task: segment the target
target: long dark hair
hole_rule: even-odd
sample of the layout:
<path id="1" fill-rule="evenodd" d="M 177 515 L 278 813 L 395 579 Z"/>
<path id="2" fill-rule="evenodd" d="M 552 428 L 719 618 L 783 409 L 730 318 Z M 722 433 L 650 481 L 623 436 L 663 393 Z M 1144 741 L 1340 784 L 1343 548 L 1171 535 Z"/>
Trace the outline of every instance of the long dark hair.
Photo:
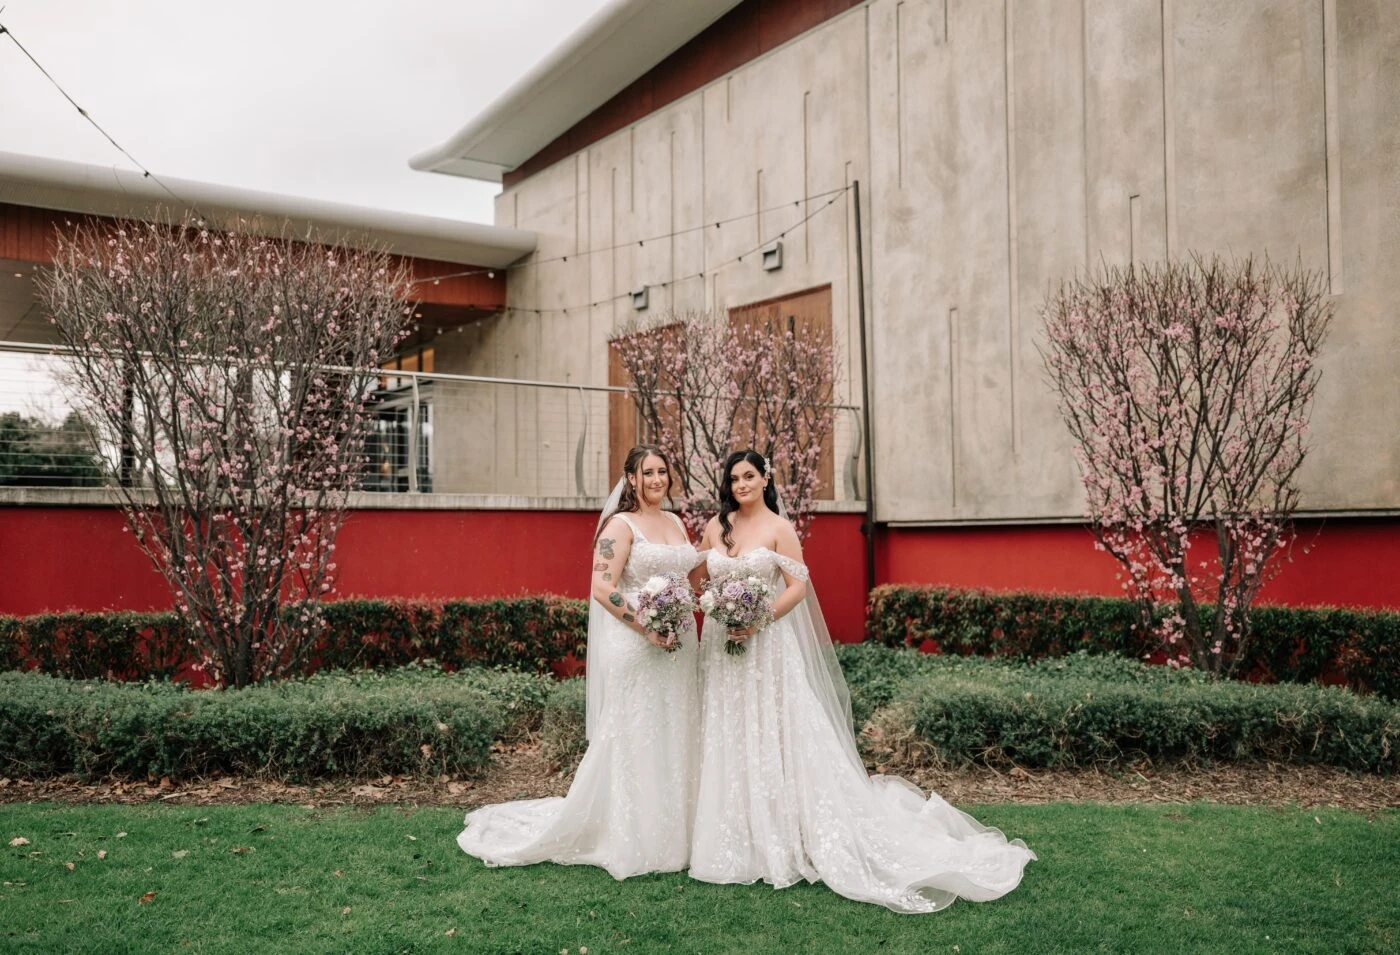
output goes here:
<path id="1" fill-rule="evenodd" d="M 631 481 L 625 480 L 626 476 L 634 476 L 640 481 L 639 471 L 645 459 L 649 456 L 659 457 L 666 466 L 668 474 L 667 501 L 670 502 L 670 493 L 675 481 L 674 471 L 668 455 L 660 448 L 654 445 L 644 444 L 631 448 L 625 458 L 623 467 L 624 481 L 618 506 L 601 521 L 595 537 L 595 544 L 610 519 L 617 513 L 632 513 L 641 510 L 636 487 Z"/>
<path id="2" fill-rule="evenodd" d="M 725 545 L 726 551 L 733 547 L 732 526 L 728 517 L 739 509 L 739 504 L 734 496 L 731 485 L 731 474 L 734 467 L 745 460 L 761 474 L 769 478 L 763 492 L 763 501 L 774 514 L 780 513 L 775 485 L 772 479 L 770 463 L 754 449 L 746 449 L 729 454 L 722 466 L 719 494 L 720 508 L 718 518 L 722 531 L 721 539 Z"/>

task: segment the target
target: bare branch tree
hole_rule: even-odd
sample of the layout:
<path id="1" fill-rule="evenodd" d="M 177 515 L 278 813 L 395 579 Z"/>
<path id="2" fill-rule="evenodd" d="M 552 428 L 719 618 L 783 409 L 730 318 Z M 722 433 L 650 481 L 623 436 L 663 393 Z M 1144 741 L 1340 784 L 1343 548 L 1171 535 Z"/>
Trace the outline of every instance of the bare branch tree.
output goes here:
<path id="1" fill-rule="evenodd" d="M 1260 589 L 1278 567 L 1271 559 L 1292 540 L 1291 519 L 1300 498 L 1295 478 L 1305 456 L 1308 413 L 1320 374 L 1315 362 L 1333 313 L 1319 273 L 1246 260 L 1233 262 L 1197 257 L 1187 262 L 1105 269 L 1098 277 L 1066 281 L 1044 306 L 1048 345 L 1041 353 L 1072 438 L 1098 543 L 1125 567 L 1125 589 L 1139 605 L 1143 627 L 1156 627 L 1174 663 L 1189 663 L 1213 672 L 1232 673 L 1251 637 L 1249 610 Z M 1205 559 L 1191 553 L 1208 539 L 1214 536 L 1214 554 Z"/>
<path id="2" fill-rule="evenodd" d="M 135 537 L 169 585 L 204 666 L 215 679 L 238 687 L 300 669 L 320 626 L 319 598 L 333 587 L 335 538 L 344 520 L 346 498 L 361 476 L 365 402 L 375 386 L 374 368 L 391 356 L 406 321 L 405 275 L 386 255 L 233 230 L 217 233 L 189 220 L 178 224 L 76 225 L 60 237 L 53 267 L 41 281 L 41 293 L 61 341 L 71 349 L 71 367 L 64 384 L 121 477 L 115 491 Z"/>
<path id="3" fill-rule="evenodd" d="M 803 536 L 810 524 L 815 499 L 821 491 L 820 465 L 825 451 L 828 455 L 833 423 L 836 366 L 834 346 L 785 327 L 735 326 L 725 314 L 690 313 L 667 316 L 620 330 L 611 341 L 631 381 L 631 390 L 646 434 L 672 455 L 681 483 L 681 513 L 691 531 L 698 534 L 718 506 L 721 461 L 733 450 L 752 446 L 771 461 L 789 514 Z"/>

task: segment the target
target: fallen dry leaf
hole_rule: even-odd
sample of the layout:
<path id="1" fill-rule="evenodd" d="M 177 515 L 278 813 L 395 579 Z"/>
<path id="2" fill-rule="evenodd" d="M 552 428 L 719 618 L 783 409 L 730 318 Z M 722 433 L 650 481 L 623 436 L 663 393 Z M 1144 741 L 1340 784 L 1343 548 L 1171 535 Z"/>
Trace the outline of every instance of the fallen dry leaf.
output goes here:
<path id="1" fill-rule="evenodd" d="M 175 859 L 182 859 L 188 855 L 189 850 L 181 849 L 183 850 L 176 850 L 172 852 L 172 857 Z"/>
<path id="2" fill-rule="evenodd" d="M 15 837 L 9 841 L 9 845 L 14 847 L 29 845 L 31 841 L 24 837 Z"/>
<path id="3" fill-rule="evenodd" d="M 345 906 L 341 911 L 342 916 L 350 914 L 351 910 L 352 910 L 350 906 Z"/>
<path id="4" fill-rule="evenodd" d="M 256 851 L 253 847 L 236 847 L 229 850 L 232 854 L 244 855 Z"/>
<path id="5" fill-rule="evenodd" d="M 413 835 L 409 834 L 405 836 L 407 837 L 406 838 L 411 841 L 417 841 L 417 837 Z"/>
<path id="6" fill-rule="evenodd" d="M 76 865 L 72 862 L 65 862 L 65 868 L 69 871 L 74 871 Z"/>
<path id="7" fill-rule="evenodd" d="M 101 860 L 101 859 L 105 859 L 107 854 L 106 850 L 99 850 L 97 853 L 97 858 Z"/>
<path id="8" fill-rule="evenodd" d="M 120 832 L 116 834 L 116 838 L 125 838 L 128 834 L 125 832 Z"/>
<path id="9" fill-rule="evenodd" d="M 333 874 L 336 877 L 343 877 L 343 870 L 335 870 Z"/>
<path id="10" fill-rule="evenodd" d="M 451 937 L 455 936 L 455 928 L 444 931 L 446 932 L 443 934 L 447 937 Z"/>
<path id="11" fill-rule="evenodd" d="M 157 893 L 154 891 L 149 891 L 139 898 L 138 903 L 142 905 L 147 904 L 153 901 Z"/>

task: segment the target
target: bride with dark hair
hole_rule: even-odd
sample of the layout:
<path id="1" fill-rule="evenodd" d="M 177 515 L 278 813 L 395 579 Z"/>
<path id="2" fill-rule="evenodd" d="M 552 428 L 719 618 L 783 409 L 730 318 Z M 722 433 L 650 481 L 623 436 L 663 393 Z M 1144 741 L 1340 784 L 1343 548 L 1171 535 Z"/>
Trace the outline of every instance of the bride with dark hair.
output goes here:
<path id="1" fill-rule="evenodd" d="M 637 620 L 637 597 L 650 577 L 674 572 L 684 578 L 700 559 L 679 519 L 661 508 L 671 489 L 672 475 L 668 458 L 659 448 L 643 445 L 629 451 L 622 476 L 603 510 L 593 544 L 590 613 L 587 637 L 587 749 L 567 796 L 486 806 L 469 814 L 458 842 L 461 848 L 491 866 L 522 865 L 545 861 L 600 866 L 619 879 L 646 872 L 683 870 L 688 864 L 698 762 L 698 651 L 693 621 L 674 638 L 650 630 Z"/>
<path id="2" fill-rule="evenodd" d="M 909 913 L 938 911 L 958 898 L 989 901 L 1015 889 L 1033 853 L 1019 840 L 1012 840 L 897 776 L 868 776 L 856 747 L 847 689 L 809 579 L 797 533 L 783 514 L 768 460 L 753 450 L 735 452 L 723 463 L 720 512 L 707 526 L 700 544 L 706 560 L 690 577 L 698 587 L 706 576 L 758 576 L 774 595 L 770 623 L 761 629 L 727 630 L 708 618 L 701 640 L 701 765 L 689 874 L 702 881 L 724 883 L 768 882 L 778 889 L 800 881 L 823 882 L 841 895 Z M 726 639 L 742 643 L 744 653 L 725 653 Z"/>

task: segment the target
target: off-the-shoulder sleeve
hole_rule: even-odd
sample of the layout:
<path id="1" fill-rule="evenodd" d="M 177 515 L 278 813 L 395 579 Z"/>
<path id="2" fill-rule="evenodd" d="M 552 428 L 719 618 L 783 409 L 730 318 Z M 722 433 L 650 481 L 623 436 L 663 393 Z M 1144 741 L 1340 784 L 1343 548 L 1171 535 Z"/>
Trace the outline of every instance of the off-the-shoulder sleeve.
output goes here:
<path id="1" fill-rule="evenodd" d="M 774 556 L 780 568 L 794 578 L 804 581 L 810 580 L 810 573 L 808 567 L 799 561 L 781 554 L 774 552 Z"/>

